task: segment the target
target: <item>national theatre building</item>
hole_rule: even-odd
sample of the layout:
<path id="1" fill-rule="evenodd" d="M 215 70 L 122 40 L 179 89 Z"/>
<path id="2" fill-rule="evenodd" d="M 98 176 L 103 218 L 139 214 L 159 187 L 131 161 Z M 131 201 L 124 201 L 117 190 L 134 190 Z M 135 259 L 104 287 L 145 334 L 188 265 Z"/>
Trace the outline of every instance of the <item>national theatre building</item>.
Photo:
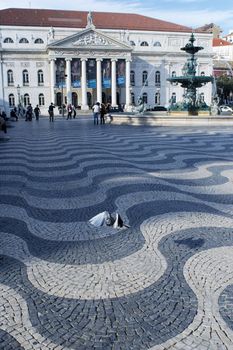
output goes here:
<path id="1" fill-rule="evenodd" d="M 53 102 L 58 106 L 70 103 L 84 111 L 89 109 L 96 101 L 105 103 L 109 103 L 113 106 L 122 105 L 126 111 L 131 110 L 132 105 L 136 104 L 139 97 L 149 106 L 167 106 L 170 100 L 177 101 L 182 101 L 184 90 L 180 85 L 171 84 L 167 81 L 168 77 L 181 75 L 188 55 L 179 49 L 188 43 L 192 29 L 187 27 L 136 14 L 70 11 L 31 9 L 20 9 L 8 8 L 0 11 L 0 108 L 7 111 L 20 103 L 26 107 L 30 102 L 33 107 L 38 104 L 42 112 L 47 112 L 49 104 Z M 198 55 L 197 75 L 212 75 L 213 68 L 212 35 L 208 33 L 196 32 L 195 36 L 196 40 L 195 45 L 205 47 Z M 198 93 L 209 105 L 211 101 L 211 83 L 199 89 Z"/>

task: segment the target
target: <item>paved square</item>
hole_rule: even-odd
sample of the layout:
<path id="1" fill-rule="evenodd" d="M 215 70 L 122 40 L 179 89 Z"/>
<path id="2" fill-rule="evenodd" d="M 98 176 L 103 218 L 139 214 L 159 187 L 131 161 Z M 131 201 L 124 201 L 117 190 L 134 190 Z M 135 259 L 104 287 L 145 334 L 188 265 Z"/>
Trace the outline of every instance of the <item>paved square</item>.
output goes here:
<path id="1" fill-rule="evenodd" d="M 75 120 L 56 119 L 54 123 L 49 123 L 47 118 L 31 122 L 12 122 L 8 131 L 9 141 L 1 132 L 0 139 L 0 313 L 0 350 L 68 349 L 87 350 L 95 349 L 111 350 L 163 350 L 208 350 L 233 349 L 233 128 L 227 127 L 139 127 L 108 125 L 93 125 L 92 118 L 80 118 Z M 107 227 L 98 228 L 91 225 L 87 220 L 105 210 L 118 212 L 130 227 L 119 230 Z"/>

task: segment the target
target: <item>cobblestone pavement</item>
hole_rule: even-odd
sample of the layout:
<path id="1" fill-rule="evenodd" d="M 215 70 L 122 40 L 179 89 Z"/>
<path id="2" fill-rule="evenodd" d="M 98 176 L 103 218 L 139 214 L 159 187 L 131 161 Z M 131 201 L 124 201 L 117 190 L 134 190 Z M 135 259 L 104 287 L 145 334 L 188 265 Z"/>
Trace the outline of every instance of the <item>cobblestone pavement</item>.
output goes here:
<path id="1" fill-rule="evenodd" d="M 140 127 L 108 125 L 94 126 L 91 119 L 87 117 L 68 121 L 60 118 L 49 124 L 47 119 L 26 123 L 22 121 L 12 122 L 7 135 L 0 134 L 0 350 L 61 350 L 66 349 L 89 350 L 93 349 L 106 350 L 216 350 L 233 350 L 233 129 L 225 127 Z M 107 227 L 95 228 L 87 220 L 103 210 L 118 212 L 130 227 L 119 230 Z"/>

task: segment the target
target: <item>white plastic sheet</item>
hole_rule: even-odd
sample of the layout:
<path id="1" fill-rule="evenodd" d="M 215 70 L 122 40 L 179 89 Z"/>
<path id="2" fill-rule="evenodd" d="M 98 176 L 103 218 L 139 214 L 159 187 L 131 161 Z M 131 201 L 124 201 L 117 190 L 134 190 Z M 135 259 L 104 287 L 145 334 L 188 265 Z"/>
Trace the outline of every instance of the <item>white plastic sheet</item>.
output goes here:
<path id="1" fill-rule="evenodd" d="M 111 226 L 116 229 L 124 227 L 128 227 L 126 224 L 125 226 L 121 217 L 118 212 L 115 215 L 115 217 L 111 215 L 108 211 L 105 211 L 98 214 L 89 220 L 89 222 L 93 225 L 97 227 L 106 226 Z"/>

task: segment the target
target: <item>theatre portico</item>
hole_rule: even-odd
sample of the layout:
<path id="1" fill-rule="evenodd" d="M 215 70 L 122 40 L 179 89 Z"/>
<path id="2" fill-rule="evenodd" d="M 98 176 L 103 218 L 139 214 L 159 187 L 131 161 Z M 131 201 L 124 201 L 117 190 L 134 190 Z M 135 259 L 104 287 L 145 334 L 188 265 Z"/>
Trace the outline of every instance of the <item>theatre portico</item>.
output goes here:
<path id="1" fill-rule="evenodd" d="M 81 96 L 81 110 L 89 110 L 87 88 L 91 86 L 95 88 L 95 93 L 91 100 L 91 105 L 95 101 L 107 103 L 109 101 L 114 108 L 120 103 L 117 103 L 117 85 L 123 85 L 122 89 L 125 96 L 125 106 L 127 111 L 131 103 L 130 94 L 130 65 L 132 48 L 128 45 L 124 44 L 105 35 L 98 31 L 92 25 L 80 33 L 59 41 L 52 44 L 48 45 L 48 53 L 50 62 L 51 80 L 51 94 L 53 102 L 57 100 L 54 87 L 58 84 L 61 76 L 66 79 L 65 83 L 67 98 L 67 104 L 72 103 L 72 87 L 79 87 L 81 95 L 76 97 L 79 101 Z M 103 93 L 104 88 L 104 101 L 102 101 Z M 108 89 L 109 96 L 105 96 Z"/>

